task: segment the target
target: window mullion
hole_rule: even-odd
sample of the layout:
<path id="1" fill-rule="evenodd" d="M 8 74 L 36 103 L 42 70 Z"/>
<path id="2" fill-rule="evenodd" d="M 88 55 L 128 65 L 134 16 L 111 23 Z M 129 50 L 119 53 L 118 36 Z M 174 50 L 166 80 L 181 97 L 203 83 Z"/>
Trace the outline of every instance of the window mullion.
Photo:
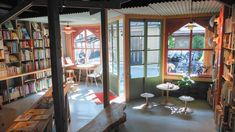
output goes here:
<path id="1" fill-rule="evenodd" d="M 189 76 L 191 73 L 191 61 L 193 60 L 191 60 L 192 46 L 192 30 L 190 30 L 190 43 L 189 56 L 189 65 L 188 70 Z"/>

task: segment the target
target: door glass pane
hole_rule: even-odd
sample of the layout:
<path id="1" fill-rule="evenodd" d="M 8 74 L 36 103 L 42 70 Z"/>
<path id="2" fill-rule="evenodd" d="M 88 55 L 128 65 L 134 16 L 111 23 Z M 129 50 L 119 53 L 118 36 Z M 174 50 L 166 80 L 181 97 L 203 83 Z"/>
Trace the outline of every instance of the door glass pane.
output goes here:
<path id="1" fill-rule="evenodd" d="M 131 51 L 134 50 L 144 50 L 144 37 L 131 37 L 130 40 L 131 38 L 131 43 L 130 47 Z"/>
<path id="2" fill-rule="evenodd" d="M 191 74 L 192 76 L 201 75 L 211 75 L 212 71 L 212 52 L 214 51 L 192 51 L 191 58 Z"/>
<path id="3" fill-rule="evenodd" d="M 161 23 L 159 22 L 148 22 L 148 35 L 160 35 L 161 29 Z"/>
<path id="4" fill-rule="evenodd" d="M 148 41 L 147 41 L 148 43 L 147 48 L 148 46 L 148 50 L 156 49 L 160 49 L 160 37 L 148 37 Z"/>
<path id="5" fill-rule="evenodd" d="M 160 65 L 158 64 L 148 64 L 147 67 L 147 77 L 155 77 L 160 76 Z"/>
<path id="6" fill-rule="evenodd" d="M 136 66 L 131 66 L 131 70 L 130 68 L 131 72 L 131 78 L 140 78 L 144 77 L 144 65 L 138 65 Z"/>
<path id="7" fill-rule="evenodd" d="M 147 64 L 160 63 L 159 58 L 160 60 L 160 51 L 156 50 L 158 51 L 147 51 Z"/>
<path id="8" fill-rule="evenodd" d="M 117 75 L 117 70 L 118 72 L 117 67 L 118 69 L 118 64 L 116 62 L 112 62 L 114 63 L 113 66 L 113 74 L 116 75 Z"/>
<path id="9" fill-rule="evenodd" d="M 117 37 L 117 24 L 115 22 L 113 25 L 113 36 L 116 37 Z"/>
<path id="10" fill-rule="evenodd" d="M 144 34 L 144 22 L 132 22 L 134 21 L 130 22 L 130 35 L 133 36 L 143 36 Z"/>
<path id="11" fill-rule="evenodd" d="M 189 51 L 187 50 L 169 50 L 168 53 L 168 62 L 167 66 L 168 70 L 168 73 L 177 73 L 179 74 L 188 73 L 189 67 Z"/>
<path id="12" fill-rule="evenodd" d="M 133 65 L 137 65 L 144 64 L 144 52 L 142 51 L 132 51 L 130 54 L 130 58 L 131 56 L 130 60 L 130 64 Z"/>

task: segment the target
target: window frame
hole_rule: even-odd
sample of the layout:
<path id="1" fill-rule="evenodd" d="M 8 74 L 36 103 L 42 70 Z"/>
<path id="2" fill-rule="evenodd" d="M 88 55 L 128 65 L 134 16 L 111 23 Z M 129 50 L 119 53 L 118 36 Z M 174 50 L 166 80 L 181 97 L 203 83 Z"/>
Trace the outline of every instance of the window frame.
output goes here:
<path id="1" fill-rule="evenodd" d="M 166 46 L 166 67 L 165 71 L 166 75 L 173 76 L 180 76 L 183 74 L 177 73 L 169 73 L 168 70 L 168 52 L 171 51 L 189 51 L 189 60 L 188 64 L 189 64 L 188 68 L 188 72 L 191 77 L 192 75 L 191 76 L 192 71 L 191 73 L 192 59 L 192 52 L 197 51 L 209 51 L 213 52 L 213 48 L 206 48 L 206 46 L 205 47 L 201 49 L 199 48 L 192 48 L 193 44 L 193 37 L 198 34 L 197 33 L 195 34 L 194 35 L 193 30 L 190 30 L 189 37 L 190 37 L 189 40 L 190 40 L 189 43 L 189 48 L 178 48 L 176 49 L 172 48 L 168 48 L 168 44 L 169 36 L 171 35 L 167 35 Z M 193 77 L 210 77 L 213 75 L 193 75 Z M 204 36 L 204 40 L 205 46 L 206 44 L 206 30 L 209 30 L 202 26 L 204 28 L 205 28 Z M 184 36 L 188 36 L 186 35 L 181 35 Z M 179 28 L 179 29 L 183 27 L 183 26 Z M 178 30 L 177 28 L 176 32 Z M 174 32 L 171 34 L 172 35 Z"/>
<path id="2" fill-rule="evenodd" d="M 88 50 L 99 50 L 100 52 L 100 59 L 99 64 L 101 64 L 101 41 L 100 44 L 99 48 L 95 48 L 94 44 L 92 48 L 89 48 L 88 45 L 87 35 L 88 37 L 87 32 L 88 30 L 95 35 L 91 30 L 89 30 L 89 28 L 85 28 L 78 34 L 77 35 L 77 36 L 72 37 L 72 43 L 73 41 L 72 46 L 73 54 L 74 58 L 74 62 L 76 62 L 76 56 L 75 51 L 78 50 L 84 50 L 86 55 L 85 60 L 85 64 L 89 62 L 89 56 L 87 56 Z M 75 47 L 75 40 L 78 35 L 80 35 L 84 30 L 84 40 L 85 46 L 86 47 L 82 48 Z M 100 42 L 100 38 L 96 36 L 99 40 Z"/>

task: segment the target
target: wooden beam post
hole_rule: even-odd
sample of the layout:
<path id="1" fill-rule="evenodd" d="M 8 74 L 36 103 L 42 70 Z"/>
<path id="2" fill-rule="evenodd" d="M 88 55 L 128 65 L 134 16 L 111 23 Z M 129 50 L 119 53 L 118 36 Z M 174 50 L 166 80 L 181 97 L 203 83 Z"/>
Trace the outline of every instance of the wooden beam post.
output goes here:
<path id="1" fill-rule="evenodd" d="M 102 48 L 102 58 L 103 66 L 102 64 L 103 74 L 103 93 L 104 97 L 103 95 L 104 101 L 104 107 L 105 109 L 108 105 L 109 107 L 109 93 L 108 95 L 109 91 L 109 69 L 108 52 L 108 44 L 107 37 L 108 39 L 107 34 L 108 30 L 107 29 L 107 21 L 108 23 L 107 14 L 107 10 L 105 9 L 101 9 L 101 30 L 102 46 L 101 44 Z"/>
<path id="2" fill-rule="evenodd" d="M 66 132 L 67 130 L 67 117 L 65 117 L 65 109 L 63 85 L 63 72 L 61 60 L 61 39 L 60 32 L 59 13 L 59 6 L 60 0 L 48 0 L 48 16 L 49 32 L 51 56 L 52 77 L 53 95 L 54 105 L 55 119 L 56 131 L 59 132 Z"/>

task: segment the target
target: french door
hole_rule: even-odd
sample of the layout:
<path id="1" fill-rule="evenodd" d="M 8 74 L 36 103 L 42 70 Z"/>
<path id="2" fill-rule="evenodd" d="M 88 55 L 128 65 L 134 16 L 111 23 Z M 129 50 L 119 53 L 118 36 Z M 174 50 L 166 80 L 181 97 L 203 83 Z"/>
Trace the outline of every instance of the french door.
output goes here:
<path id="1" fill-rule="evenodd" d="M 129 83 L 130 89 L 130 99 L 140 97 L 140 94 L 144 92 L 150 92 L 154 93 L 156 90 L 156 85 L 160 83 L 161 82 L 162 74 L 162 69 L 161 71 L 162 63 L 161 65 L 162 51 L 162 38 L 161 21 L 155 20 L 130 20 L 129 24 L 130 30 L 129 38 L 130 42 L 130 55 L 129 53 L 130 61 L 130 79 Z"/>

